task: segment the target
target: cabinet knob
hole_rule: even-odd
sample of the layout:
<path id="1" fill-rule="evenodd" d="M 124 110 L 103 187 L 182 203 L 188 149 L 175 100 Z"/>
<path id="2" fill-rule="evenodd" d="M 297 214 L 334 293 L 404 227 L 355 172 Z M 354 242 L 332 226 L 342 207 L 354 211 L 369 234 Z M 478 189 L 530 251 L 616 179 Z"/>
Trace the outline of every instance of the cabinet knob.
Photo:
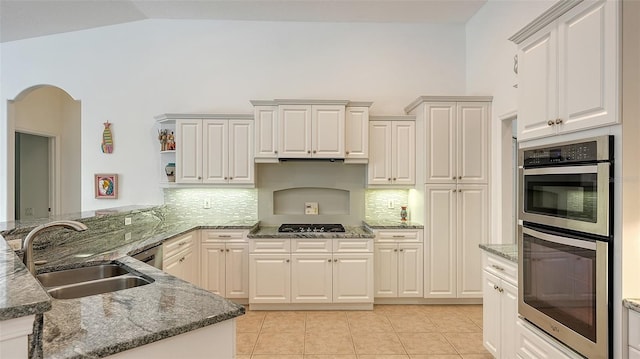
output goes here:
<path id="1" fill-rule="evenodd" d="M 179 262 L 183 262 L 185 259 L 185 257 L 183 257 L 179 259 Z"/>
<path id="2" fill-rule="evenodd" d="M 496 285 L 494 285 L 494 290 L 498 290 L 498 286 Z"/>
<path id="3" fill-rule="evenodd" d="M 224 252 L 224 249 L 220 249 L 220 252 Z"/>
<path id="4" fill-rule="evenodd" d="M 276 150 L 273 152 L 276 154 L 278 154 L 278 151 Z"/>
<path id="5" fill-rule="evenodd" d="M 313 154 L 316 154 L 317 151 L 315 150 L 313 150 Z"/>
<path id="6" fill-rule="evenodd" d="M 309 150 L 306 152 L 309 154 L 312 152 Z"/>
<path id="7" fill-rule="evenodd" d="M 225 177 L 224 176 L 224 180 L 227 180 L 229 178 Z"/>
<path id="8" fill-rule="evenodd" d="M 548 122 L 548 126 L 552 126 L 556 123 L 552 120 L 549 120 Z"/>
<path id="9" fill-rule="evenodd" d="M 231 250 L 227 249 L 226 248 L 226 252 L 229 252 Z"/>
<path id="10" fill-rule="evenodd" d="M 503 291 L 503 288 L 498 288 L 498 291 L 501 293 L 503 293 L 504 289 Z"/>
<path id="11" fill-rule="evenodd" d="M 397 252 L 398 250 L 399 249 L 394 249 L 394 252 Z"/>
<path id="12" fill-rule="evenodd" d="M 458 179 L 462 179 L 462 176 L 459 176 Z"/>
<path id="13" fill-rule="evenodd" d="M 288 259 L 286 259 L 286 263 L 289 263 L 291 261 Z"/>
<path id="14" fill-rule="evenodd" d="M 405 249 L 400 249 L 400 252 L 403 252 L 404 250 Z"/>
<path id="15" fill-rule="evenodd" d="M 563 120 L 560 118 L 559 118 L 555 120 L 555 124 L 562 124 Z"/>
<path id="16" fill-rule="evenodd" d="M 393 181 L 396 181 L 396 178 L 394 176 Z"/>
<path id="17" fill-rule="evenodd" d="M 329 264 L 331 262 L 333 261 L 330 259 L 328 259 Z"/>
<path id="18" fill-rule="evenodd" d="M 388 181 L 391 181 L 391 178 L 388 178 Z"/>
<path id="19" fill-rule="evenodd" d="M 334 262 L 338 262 L 338 259 L 334 259 Z"/>
<path id="20" fill-rule="evenodd" d="M 233 180 L 233 177 L 229 177 L 229 180 Z"/>
<path id="21" fill-rule="evenodd" d="M 200 180 L 203 178 L 200 176 L 198 176 L 197 179 Z"/>
<path id="22" fill-rule="evenodd" d="M 453 176 L 452 179 L 455 180 L 456 178 L 456 176 Z"/>
<path id="23" fill-rule="evenodd" d="M 350 152 L 348 151 L 346 151 L 346 155 L 349 155 Z"/>
<path id="24" fill-rule="evenodd" d="M 455 189 L 452 190 L 453 194 L 454 193 L 458 191 Z"/>

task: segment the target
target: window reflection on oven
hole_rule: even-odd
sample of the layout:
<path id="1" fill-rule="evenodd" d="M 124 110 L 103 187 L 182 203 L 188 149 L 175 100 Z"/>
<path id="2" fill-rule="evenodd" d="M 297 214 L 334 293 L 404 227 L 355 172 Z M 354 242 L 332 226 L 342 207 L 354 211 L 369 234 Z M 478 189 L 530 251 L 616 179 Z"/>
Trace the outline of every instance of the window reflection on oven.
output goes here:
<path id="1" fill-rule="evenodd" d="M 595 181 L 595 177 L 586 179 L 584 175 L 573 175 L 573 177 L 580 177 L 581 181 L 565 182 L 560 181 L 569 181 L 568 176 L 560 176 L 563 178 L 554 178 L 559 176 L 543 175 L 545 176 L 528 176 L 525 180 L 525 211 L 531 213 L 585 221 L 595 223 L 597 220 L 597 189 Z M 549 177 L 553 177 L 552 181 Z"/>
<path id="2" fill-rule="evenodd" d="M 590 340 L 595 341 L 596 335 L 596 294 L 595 290 L 596 270 L 596 254 L 595 250 L 584 249 L 545 241 L 525 234 L 525 239 L 523 243 L 524 261 L 524 302 L 575 331 Z"/>

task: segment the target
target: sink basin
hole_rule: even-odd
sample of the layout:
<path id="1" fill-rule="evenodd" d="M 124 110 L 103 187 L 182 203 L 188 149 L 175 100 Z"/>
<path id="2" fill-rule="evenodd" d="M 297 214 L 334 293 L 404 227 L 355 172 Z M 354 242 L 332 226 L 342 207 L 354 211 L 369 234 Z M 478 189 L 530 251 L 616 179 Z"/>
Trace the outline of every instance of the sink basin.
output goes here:
<path id="1" fill-rule="evenodd" d="M 52 298 L 59 299 L 70 299 L 112 292 L 136 287 L 146 285 L 152 283 L 153 279 L 145 277 L 136 273 L 131 269 L 120 263 L 112 262 L 40 274 L 35 277 L 42 285 Z"/>
<path id="2" fill-rule="evenodd" d="M 35 278 L 45 287 L 49 287 L 60 286 L 83 282 L 100 279 L 114 277 L 130 273 L 129 271 L 122 266 L 115 263 L 108 263 L 96 265 L 52 272 L 39 274 Z"/>
<path id="3" fill-rule="evenodd" d="M 47 291 L 54 299 L 71 299 L 112 292 L 136 287 L 146 285 L 151 283 L 151 281 L 139 276 L 133 275 L 125 275 L 121 276 L 108 278 L 80 283 L 48 289 Z"/>

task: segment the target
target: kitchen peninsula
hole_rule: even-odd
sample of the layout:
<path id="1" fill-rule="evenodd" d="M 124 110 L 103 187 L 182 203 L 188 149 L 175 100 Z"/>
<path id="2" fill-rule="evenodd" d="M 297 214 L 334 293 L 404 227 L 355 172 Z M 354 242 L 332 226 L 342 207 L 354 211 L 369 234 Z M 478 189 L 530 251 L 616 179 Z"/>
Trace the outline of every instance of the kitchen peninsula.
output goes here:
<path id="1" fill-rule="evenodd" d="M 26 269 L 7 242 L 0 238 L 0 283 L 4 289 L 0 295 L 0 318 L 4 326 L 8 321 L 35 315 L 36 323 L 31 348 L 31 358 L 64 358 L 101 357 L 128 358 L 145 356 L 164 357 L 179 357 L 187 346 L 191 355 L 210 355 L 213 351 L 222 357 L 233 357 L 235 350 L 235 318 L 245 313 L 243 307 L 134 259 L 127 255 L 149 248 L 194 229 L 204 228 L 223 229 L 230 227 L 213 223 L 188 223 L 168 220 L 162 207 L 127 207 L 107 214 L 82 219 L 90 229 L 82 234 L 57 231 L 36 241 L 35 260 L 47 262 L 40 271 L 51 271 L 97 263 L 116 261 L 152 279 L 154 283 L 126 290 L 74 299 L 57 300 L 50 298 Z M 23 236 L 25 229 L 18 225 L 11 229 L 5 228 L 0 234 L 12 245 Z M 125 217 L 132 217 L 135 224 L 127 227 L 120 225 Z M 250 228 L 256 223 L 243 223 L 231 227 Z M 15 339 L 27 345 L 23 338 Z M 8 352 L 12 358 L 18 352 Z"/>

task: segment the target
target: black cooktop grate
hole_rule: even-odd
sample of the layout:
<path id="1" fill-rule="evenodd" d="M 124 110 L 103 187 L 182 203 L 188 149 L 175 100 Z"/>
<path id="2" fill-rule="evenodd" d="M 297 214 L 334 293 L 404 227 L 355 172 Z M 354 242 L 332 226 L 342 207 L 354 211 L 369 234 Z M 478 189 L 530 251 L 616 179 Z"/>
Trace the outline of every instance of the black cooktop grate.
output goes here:
<path id="1" fill-rule="evenodd" d="M 318 232 L 345 232 L 345 227 L 341 224 L 283 224 L 278 228 L 278 232 L 285 233 L 295 233 Z"/>

